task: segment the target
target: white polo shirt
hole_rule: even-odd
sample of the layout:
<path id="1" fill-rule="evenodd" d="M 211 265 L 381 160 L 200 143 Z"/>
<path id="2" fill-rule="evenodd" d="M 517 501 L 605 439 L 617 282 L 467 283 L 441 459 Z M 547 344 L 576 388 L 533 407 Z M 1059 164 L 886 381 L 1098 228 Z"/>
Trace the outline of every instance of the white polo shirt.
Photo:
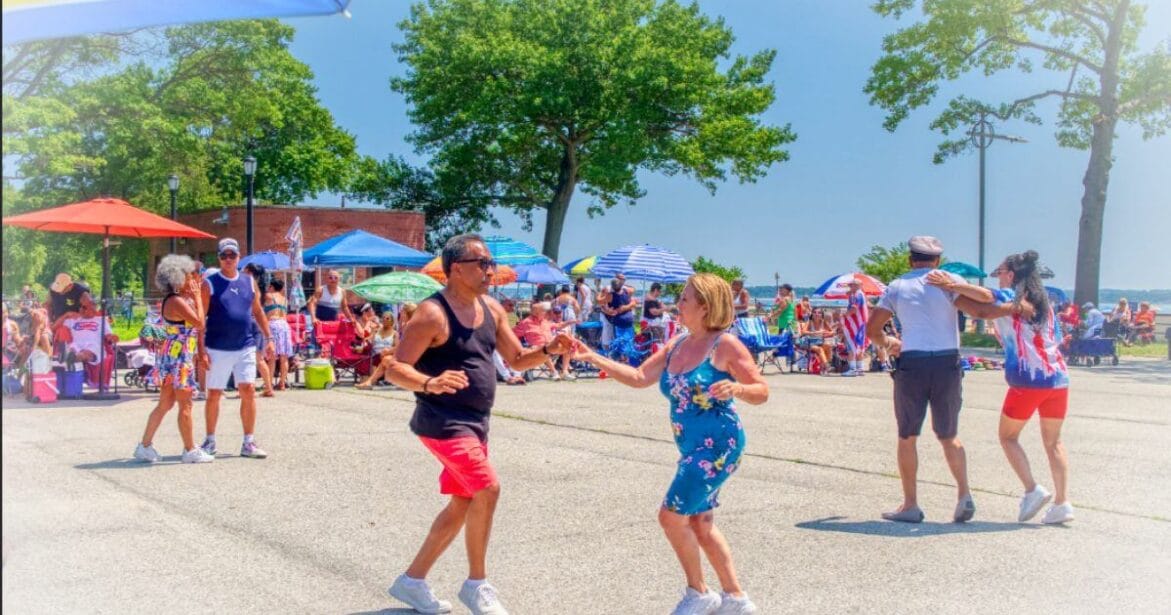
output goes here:
<path id="1" fill-rule="evenodd" d="M 932 351 L 959 350 L 958 313 L 954 303 L 958 295 L 927 284 L 925 278 L 932 268 L 915 269 L 892 281 L 877 306 L 891 312 L 897 316 L 902 329 L 902 351 Z M 964 282 L 961 277 L 949 273 L 958 282 Z"/>

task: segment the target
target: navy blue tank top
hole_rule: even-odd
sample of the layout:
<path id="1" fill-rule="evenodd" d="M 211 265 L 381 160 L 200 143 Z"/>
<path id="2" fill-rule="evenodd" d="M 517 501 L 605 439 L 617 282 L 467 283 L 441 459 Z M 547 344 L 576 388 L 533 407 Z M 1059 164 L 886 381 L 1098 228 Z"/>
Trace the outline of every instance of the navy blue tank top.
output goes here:
<path id="1" fill-rule="evenodd" d="M 616 309 L 628 305 L 631 301 L 631 297 L 624 286 L 620 291 L 611 293 L 609 308 Z M 612 325 L 622 327 L 632 327 L 634 317 L 632 309 L 614 316 L 607 316 Z"/>
<path id="2" fill-rule="evenodd" d="M 255 340 L 252 331 L 253 316 L 252 312 L 253 298 L 253 278 L 241 271 L 233 281 L 218 272 L 206 278 L 211 290 L 205 336 L 205 343 L 208 348 L 219 350 L 238 350 L 255 345 Z"/>
<path id="3" fill-rule="evenodd" d="M 410 423 L 412 432 L 420 436 L 436 439 L 449 439 L 473 435 L 486 443 L 490 412 L 494 402 L 496 387 L 496 372 L 492 357 L 496 347 L 497 327 L 492 313 L 484 299 L 478 298 L 485 321 L 477 328 L 468 328 L 461 323 L 444 296 L 438 292 L 427 299 L 435 301 L 443 308 L 448 322 L 449 336 L 441 346 L 426 349 L 415 365 L 416 370 L 428 376 L 436 376 L 448 370 L 462 370 L 468 378 L 469 387 L 452 394 L 427 394 L 416 392 L 416 408 Z"/>

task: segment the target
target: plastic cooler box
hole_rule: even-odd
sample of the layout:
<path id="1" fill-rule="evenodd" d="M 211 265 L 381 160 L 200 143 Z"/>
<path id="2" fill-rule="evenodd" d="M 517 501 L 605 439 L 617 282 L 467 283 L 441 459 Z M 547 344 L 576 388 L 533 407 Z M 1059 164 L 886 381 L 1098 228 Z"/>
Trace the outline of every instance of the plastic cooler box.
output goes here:
<path id="1" fill-rule="evenodd" d="M 40 374 L 33 374 L 29 397 L 29 401 L 36 403 L 50 403 L 58 401 L 58 380 L 57 376 L 53 371 Z"/>
<path id="2" fill-rule="evenodd" d="M 79 371 L 59 371 L 56 375 L 56 383 L 60 398 L 69 399 L 81 399 L 85 380 L 85 371 L 77 370 Z"/>
<path id="3" fill-rule="evenodd" d="M 313 359 L 308 362 L 304 368 L 305 376 L 305 388 L 319 390 L 332 386 L 334 382 L 334 371 L 330 362 L 325 359 Z"/>

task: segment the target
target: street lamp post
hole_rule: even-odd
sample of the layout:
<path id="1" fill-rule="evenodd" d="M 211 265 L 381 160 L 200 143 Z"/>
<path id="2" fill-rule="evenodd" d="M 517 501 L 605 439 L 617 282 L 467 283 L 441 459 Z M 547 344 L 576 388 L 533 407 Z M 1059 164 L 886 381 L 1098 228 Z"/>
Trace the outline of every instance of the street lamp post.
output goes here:
<path id="1" fill-rule="evenodd" d="M 988 119 L 989 112 L 982 110 L 969 131 L 970 142 L 979 150 L 979 170 L 978 249 L 978 266 L 982 274 L 985 270 L 985 169 L 986 149 L 996 140 L 1002 140 L 1014 143 L 1027 143 L 1026 139 L 1016 136 L 996 134 L 992 124 Z M 981 320 L 977 322 L 977 331 L 983 334 L 985 321 Z M 985 277 L 980 277 L 980 286 L 984 285 Z"/>
<path id="2" fill-rule="evenodd" d="M 244 159 L 244 172 L 247 179 L 246 222 L 246 250 L 247 254 L 253 254 L 253 200 L 254 178 L 256 167 L 256 159 L 250 155 Z"/>
<path id="3" fill-rule="evenodd" d="M 167 182 L 170 193 L 170 207 L 172 221 L 177 221 L 177 193 L 179 186 L 179 177 L 175 174 L 171 174 L 168 179 Z M 176 253 L 176 238 L 172 237 L 170 240 L 170 254 Z"/>

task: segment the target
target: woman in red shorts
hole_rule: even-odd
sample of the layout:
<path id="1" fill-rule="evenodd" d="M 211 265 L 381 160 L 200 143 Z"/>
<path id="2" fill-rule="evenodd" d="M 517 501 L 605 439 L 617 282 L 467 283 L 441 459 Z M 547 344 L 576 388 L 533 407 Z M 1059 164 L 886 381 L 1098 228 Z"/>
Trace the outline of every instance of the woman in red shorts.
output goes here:
<path id="1" fill-rule="evenodd" d="M 1059 349 L 1061 333 L 1037 269 L 1038 253 L 1031 251 L 1010 255 L 992 274 L 998 278 L 1000 289 L 996 291 L 977 286 L 954 282 L 950 276 L 929 274 L 928 282 L 961 294 L 955 305 L 978 318 L 994 319 L 997 335 L 1005 351 L 1005 375 L 1009 388 L 1004 402 L 999 431 L 1000 441 L 1010 464 L 1027 490 L 1020 504 L 1019 521 L 1023 522 L 1033 518 L 1051 499 L 1055 501 L 1041 520 L 1047 524 L 1065 523 L 1074 520 L 1074 510 L 1067 498 L 1068 463 L 1065 449 L 1061 441 L 1061 431 L 1067 408 L 1069 378 L 1067 368 Z M 1054 494 L 1034 481 L 1026 454 L 1019 442 L 1019 434 L 1035 412 L 1040 414 L 1042 440 L 1048 457 L 1054 483 Z"/>

